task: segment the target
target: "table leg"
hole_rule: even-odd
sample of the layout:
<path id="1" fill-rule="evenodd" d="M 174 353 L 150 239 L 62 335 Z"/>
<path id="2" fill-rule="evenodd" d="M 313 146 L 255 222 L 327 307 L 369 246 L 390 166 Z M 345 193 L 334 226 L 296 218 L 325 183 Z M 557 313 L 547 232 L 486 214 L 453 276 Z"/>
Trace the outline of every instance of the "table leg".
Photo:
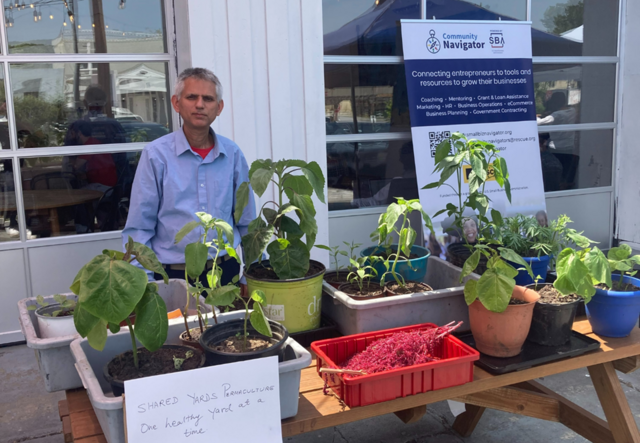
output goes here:
<path id="1" fill-rule="evenodd" d="M 613 365 L 610 361 L 599 365 L 589 366 L 588 370 L 606 417 L 615 442 L 618 443 L 640 443 L 640 434 L 633 415 L 630 408 Z"/>
<path id="2" fill-rule="evenodd" d="M 465 412 L 457 416 L 452 427 L 455 431 L 463 437 L 469 437 L 475 429 L 486 408 L 469 404 L 465 404 Z"/>
<path id="3" fill-rule="evenodd" d="M 50 216 L 51 230 L 52 236 L 59 236 L 60 234 L 60 230 L 58 212 L 57 208 L 53 208 L 49 210 Z"/>

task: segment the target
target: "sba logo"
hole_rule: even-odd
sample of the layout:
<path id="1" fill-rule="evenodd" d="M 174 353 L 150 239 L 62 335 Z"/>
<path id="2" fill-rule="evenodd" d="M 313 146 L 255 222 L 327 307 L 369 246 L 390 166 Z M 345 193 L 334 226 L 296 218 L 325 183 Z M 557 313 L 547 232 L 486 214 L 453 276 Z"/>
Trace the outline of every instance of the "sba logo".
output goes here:
<path id="1" fill-rule="evenodd" d="M 489 42 L 492 48 L 503 48 L 505 43 L 505 40 L 503 36 L 502 32 L 491 32 L 489 39 Z"/>
<path id="2" fill-rule="evenodd" d="M 435 54 L 435 53 L 439 52 L 441 46 L 440 42 L 435 36 L 436 32 L 432 29 L 429 33 L 430 33 L 430 37 L 431 38 L 427 39 L 426 44 L 428 51 Z"/>

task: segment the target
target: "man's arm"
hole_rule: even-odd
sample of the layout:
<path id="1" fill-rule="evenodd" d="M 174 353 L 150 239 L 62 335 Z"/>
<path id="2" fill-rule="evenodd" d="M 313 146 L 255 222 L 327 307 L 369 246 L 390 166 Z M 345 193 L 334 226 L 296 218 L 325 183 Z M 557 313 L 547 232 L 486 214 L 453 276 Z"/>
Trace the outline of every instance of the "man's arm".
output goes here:
<path id="1" fill-rule="evenodd" d="M 136 242 L 144 244 L 151 248 L 151 240 L 155 234 L 159 207 L 162 196 L 162 188 L 161 183 L 163 170 L 156 170 L 156 168 L 161 168 L 161 165 L 154 165 L 149 156 L 149 152 L 146 148 L 142 153 L 136 172 L 132 188 L 129 211 L 125 228 L 122 233 L 123 249 L 124 249 L 130 235 Z"/>

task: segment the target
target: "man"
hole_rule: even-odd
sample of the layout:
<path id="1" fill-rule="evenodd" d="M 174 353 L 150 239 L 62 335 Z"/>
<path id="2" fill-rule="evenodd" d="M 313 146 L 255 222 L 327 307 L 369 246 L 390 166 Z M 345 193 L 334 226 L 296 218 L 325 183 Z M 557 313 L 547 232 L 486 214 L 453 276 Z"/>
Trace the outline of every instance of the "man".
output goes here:
<path id="1" fill-rule="evenodd" d="M 123 234 L 124 244 L 129 237 L 152 248 L 167 271 L 170 278 L 184 278 L 185 245 L 197 241 L 203 233 L 202 228 L 196 229 L 178 244 L 174 244 L 175 235 L 188 221 L 197 220 L 195 212 L 205 212 L 230 224 L 234 231 L 234 247 L 238 247 L 242 235 L 248 234 L 248 223 L 255 218 L 255 209 L 252 191 L 250 200 L 238 224 L 234 224 L 233 213 L 236 204 L 235 195 L 240 184 L 248 180 L 248 165 L 239 147 L 232 141 L 215 133 L 209 126 L 223 111 L 222 88 L 219 80 L 211 71 L 201 68 L 188 68 L 179 75 L 171 101 L 174 109 L 183 119 L 182 128 L 147 145 L 142 153 L 137 169 L 132 189 L 129 215 Z M 223 269 L 222 284 L 228 284 L 239 271 L 239 264 L 222 250 L 218 265 Z M 210 261 L 201 279 L 204 284 L 206 272 L 213 266 Z M 247 289 L 242 285 L 243 294 Z"/>

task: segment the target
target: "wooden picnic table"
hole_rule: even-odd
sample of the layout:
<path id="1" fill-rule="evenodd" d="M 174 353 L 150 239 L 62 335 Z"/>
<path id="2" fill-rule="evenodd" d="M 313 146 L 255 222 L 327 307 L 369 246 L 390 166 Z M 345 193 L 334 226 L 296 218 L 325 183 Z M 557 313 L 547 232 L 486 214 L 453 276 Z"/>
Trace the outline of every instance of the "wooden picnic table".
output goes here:
<path id="1" fill-rule="evenodd" d="M 282 433 L 284 438 L 394 412 L 404 423 L 412 423 L 418 420 L 425 414 L 427 405 L 448 399 L 464 402 L 466 411 L 457 417 L 454 423 L 454 429 L 463 436 L 470 436 L 486 408 L 562 423 L 576 433 L 593 442 L 602 443 L 640 443 L 640 434 L 615 370 L 628 373 L 640 368 L 640 329 L 635 328 L 629 337 L 616 339 L 598 336 L 592 333 L 588 320 L 579 320 L 574 325 L 574 330 L 585 334 L 601 342 L 601 349 L 586 354 L 502 375 L 493 375 L 476 366 L 474 370 L 474 381 L 460 386 L 425 393 L 367 406 L 350 409 L 344 405 L 333 395 L 323 394 L 323 382 L 316 372 L 315 363 L 302 371 L 301 377 L 299 410 L 296 416 L 282 421 Z M 587 367 L 607 420 L 603 420 L 535 381 L 536 379 L 585 367 Z M 68 415 L 65 441 L 85 443 L 105 442 L 85 393 L 83 389 L 67 392 L 67 400 L 60 403 L 61 415 L 66 411 Z"/>

